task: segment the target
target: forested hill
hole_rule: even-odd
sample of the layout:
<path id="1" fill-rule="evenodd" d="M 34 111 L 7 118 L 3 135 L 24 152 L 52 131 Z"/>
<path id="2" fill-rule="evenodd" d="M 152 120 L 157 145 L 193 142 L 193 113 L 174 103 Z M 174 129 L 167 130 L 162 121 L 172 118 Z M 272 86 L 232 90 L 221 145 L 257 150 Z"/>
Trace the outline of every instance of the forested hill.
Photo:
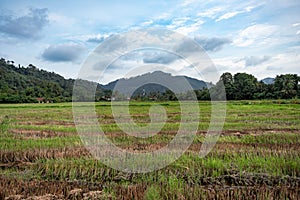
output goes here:
<path id="1" fill-rule="evenodd" d="M 38 68 L 31 64 L 27 67 L 20 66 L 16 67 L 13 61 L 7 61 L 1 57 L 0 62 L 0 102 L 9 103 L 19 103 L 44 102 L 64 102 L 72 100 L 72 95 L 73 87 L 75 80 L 73 79 L 66 79 L 60 75 L 53 72 L 49 72 Z M 104 94 L 100 87 L 97 87 L 97 92 L 98 98 Z M 86 81 L 84 81 L 88 84 L 96 84 Z"/>
<path id="2" fill-rule="evenodd" d="M 66 79 L 58 74 L 41 70 L 30 64 L 28 67 L 15 67 L 13 62 L 7 61 L 1 58 L 0 63 L 0 102 L 37 102 L 38 100 L 43 101 L 70 101 L 71 99 L 74 80 L 70 79 Z"/>
<path id="3" fill-rule="evenodd" d="M 185 76 L 173 76 L 172 74 L 159 71 L 154 71 L 137 76 L 128 78 L 124 78 L 116 80 L 105 85 L 101 85 L 101 87 L 109 90 L 113 90 L 118 83 L 119 92 L 126 95 L 130 94 L 130 91 L 134 91 L 133 96 L 137 96 L 141 94 L 145 93 L 145 95 L 154 95 L 158 93 L 163 94 L 169 89 L 165 87 L 164 88 L 163 84 L 167 85 L 167 83 L 172 83 L 173 87 L 177 85 L 176 89 L 180 92 L 187 92 L 188 88 L 183 86 L 187 83 L 193 90 L 201 90 L 206 88 L 210 88 L 212 85 L 211 83 L 207 83 L 201 80 L 200 80 Z M 142 87 L 135 88 L 140 85 Z M 155 84 L 155 82 L 159 83 L 161 84 Z"/>

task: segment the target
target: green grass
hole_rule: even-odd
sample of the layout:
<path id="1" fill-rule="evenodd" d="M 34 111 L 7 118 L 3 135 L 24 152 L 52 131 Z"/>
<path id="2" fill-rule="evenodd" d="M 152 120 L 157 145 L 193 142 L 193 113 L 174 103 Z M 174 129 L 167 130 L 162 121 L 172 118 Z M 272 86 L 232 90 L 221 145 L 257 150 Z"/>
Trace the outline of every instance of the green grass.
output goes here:
<path id="1" fill-rule="evenodd" d="M 257 155 L 253 153 L 240 154 L 234 153 L 229 153 L 224 155 L 215 155 L 209 156 L 203 159 L 199 158 L 196 154 L 186 154 L 169 166 L 159 171 L 146 174 L 137 174 L 129 181 L 132 183 L 152 182 L 154 180 L 169 181 L 171 186 L 173 182 L 179 182 L 185 180 L 185 182 L 194 181 L 200 181 L 204 177 L 218 177 L 226 175 L 231 171 L 234 171 L 241 174 L 245 172 L 250 173 L 264 173 L 275 176 L 291 176 L 298 177 L 300 174 L 300 159 L 298 155 L 280 156 L 269 155 L 263 156 Z M 34 167 L 35 172 L 48 180 L 82 180 L 96 182 L 116 181 L 119 180 L 127 182 L 129 175 L 105 166 L 99 161 L 89 158 L 82 157 L 74 159 L 73 158 L 63 159 L 50 159 L 37 161 L 36 165 Z"/>
<path id="2" fill-rule="evenodd" d="M 221 136 L 219 140 L 217 141 L 220 143 L 232 143 L 251 144 L 295 144 L 299 144 L 300 140 L 300 134 L 294 133 L 279 133 L 277 134 L 273 134 L 253 135 L 245 135 L 240 137 L 232 136 Z"/>
<path id="3" fill-rule="evenodd" d="M 255 101 L 253 102 L 245 102 L 245 104 L 241 104 L 240 102 L 231 102 L 227 103 L 227 114 L 224 127 L 225 130 L 265 129 L 280 129 L 285 128 L 300 129 L 299 104 L 275 104 L 270 101 L 265 101 L 259 102 Z M 11 127 L 38 130 L 49 130 L 67 132 L 75 132 L 75 127 L 58 127 L 54 125 L 41 126 L 18 124 L 20 122 L 41 121 L 39 120 L 50 121 L 72 122 L 72 110 L 71 103 L 64 103 L 62 104 L 32 104 L 10 105 L 11 104 L 0 105 L 1 115 L 10 117 L 10 119 L 14 122 Z M 115 124 L 114 126 L 113 118 L 109 103 L 102 102 L 96 104 L 96 112 L 99 117 L 99 121 L 105 131 L 109 132 L 120 131 Z M 165 125 L 164 130 L 174 130 L 179 126 L 175 124 L 180 122 L 180 106 L 175 102 L 170 102 L 166 103 L 160 103 L 160 105 L 164 105 L 167 111 L 169 123 Z M 140 123 L 139 126 L 145 126 L 149 122 L 148 117 L 148 110 L 153 103 L 147 102 L 132 102 L 130 108 L 130 112 L 132 115 L 139 114 L 143 114 L 145 115 L 140 117 L 141 122 L 145 121 L 145 123 Z M 199 129 L 204 130 L 208 128 L 210 120 L 210 102 L 199 102 L 200 112 L 200 120 Z M 108 119 L 113 120 L 106 125 Z"/>
<path id="4" fill-rule="evenodd" d="M 70 137 L 58 137 L 38 139 L 19 139 L 12 137 L 0 137 L 0 150 L 12 150 L 16 151 L 32 149 L 38 148 L 42 149 L 49 148 L 56 148 L 72 146 L 77 146 L 81 145 L 81 141 L 79 137 L 77 136 L 74 136 Z"/>
<path id="5" fill-rule="evenodd" d="M 289 185 L 293 190 L 296 183 L 293 178 L 297 179 L 300 175 L 300 154 L 299 150 L 300 142 L 300 104 L 296 104 L 291 100 L 281 101 L 227 101 L 227 115 L 225 119 L 224 130 L 215 147 L 205 158 L 198 158 L 199 149 L 189 150 L 176 161 L 163 169 L 145 174 L 127 174 L 108 167 L 102 163 L 89 156 L 77 155 L 66 157 L 46 159 L 42 155 L 33 159 L 31 164 L 20 167 L 0 167 L 0 175 L 10 179 L 17 178 L 28 181 L 32 179 L 51 181 L 65 181 L 101 184 L 104 193 L 116 199 L 124 195 L 120 191 L 127 191 L 131 188 L 140 187 L 145 199 L 179 199 L 185 197 L 192 199 L 201 197 L 210 198 L 210 191 L 203 190 L 202 186 L 209 185 L 210 181 L 221 187 L 226 184 L 226 176 L 234 176 L 244 183 L 260 183 L 262 176 L 266 176 L 268 182 L 263 184 L 271 184 L 270 188 L 262 189 L 259 197 L 267 199 L 273 197 L 275 193 L 271 187 L 279 188 L 283 185 Z M 23 151 L 27 154 L 41 149 L 46 150 L 69 148 L 82 146 L 82 142 L 76 132 L 76 128 L 73 124 L 72 103 L 60 103 L 58 104 L 0 104 L 0 146 L 1 156 L 5 157 L 7 153 L 15 152 L 19 157 Z M 179 104 L 175 102 L 130 102 L 129 110 L 138 126 L 146 127 L 150 119 L 148 113 L 151 106 L 157 104 L 165 107 L 168 119 L 162 129 L 163 133 L 145 139 L 126 136 L 114 121 L 109 102 L 97 102 L 96 108 L 99 124 L 112 142 L 120 147 L 130 147 L 155 144 L 166 145 L 172 140 L 179 127 L 181 118 Z M 200 120 L 198 128 L 201 133 L 195 136 L 193 145 L 199 147 L 204 140 L 204 133 L 209 127 L 211 112 L 211 102 L 199 102 L 200 114 Z M 249 197 L 249 190 L 237 189 L 232 194 L 232 198 L 236 199 Z M 58 133 L 48 137 L 30 137 L 30 131 L 35 132 L 45 132 Z M 283 189 L 280 194 L 287 194 L 291 191 Z M 190 112 L 190 120 L 197 113 Z M 223 187 L 224 195 L 229 194 Z M 25 129 L 28 134 L 21 135 Z M 287 198 L 282 195 L 277 198 Z M 263 185 L 256 185 L 260 189 Z M 122 107 L 122 102 L 117 105 Z"/>
<path id="6" fill-rule="evenodd" d="M 18 129 L 31 130 L 46 131 L 63 132 L 68 133 L 66 132 L 72 133 L 76 133 L 76 127 L 69 127 L 62 125 L 51 125 L 53 124 L 47 125 L 21 125 L 17 124 L 13 126 L 13 128 Z"/>

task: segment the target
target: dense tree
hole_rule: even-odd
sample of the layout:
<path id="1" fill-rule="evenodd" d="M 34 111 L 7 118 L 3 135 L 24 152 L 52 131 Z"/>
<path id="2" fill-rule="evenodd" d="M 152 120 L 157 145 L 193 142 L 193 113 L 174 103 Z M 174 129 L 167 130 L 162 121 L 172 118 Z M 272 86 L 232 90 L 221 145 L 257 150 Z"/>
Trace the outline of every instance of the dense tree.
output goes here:
<path id="1" fill-rule="evenodd" d="M 233 87 L 234 89 L 234 96 L 236 100 L 248 99 L 252 99 L 254 98 L 254 94 L 257 92 L 257 88 L 258 82 L 256 78 L 253 75 L 245 73 L 238 73 L 234 75 Z"/>
<path id="2" fill-rule="evenodd" d="M 167 89 L 165 93 L 163 93 L 163 97 L 165 97 L 162 99 L 166 100 L 173 101 L 177 100 L 177 98 L 175 94 L 174 95 L 174 91 L 173 93 L 172 91 L 168 89 L 168 91 Z"/>
<path id="3" fill-rule="evenodd" d="M 14 103 L 31 102 L 38 102 L 36 98 L 43 98 L 47 101 L 51 102 L 55 102 L 72 101 L 73 86 L 75 81 L 74 79 L 67 79 L 53 72 L 48 72 L 44 70 L 41 70 L 32 64 L 29 64 L 28 67 L 15 67 L 14 62 L 10 61 L 9 62 L 2 58 L 0 61 L 0 102 Z M 101 87 L 97 87 L 97 94 L 99 98 L 103 96 Z M 90 84 L 92 82 L 85 81 Z M 86 87 L 89 88 L 89 85 Z"/>
<path id="4" fill-rule="evenodd" d="M 279 99 L 277 98 L 288 99 L 298 97 L 300 97 L 300 88 L 299 83 L 300 77 L 295 74 L 289 74 L 277 76 L 275 79 L 274 84 L 266 84 L 263 82 L 258 82 L 256 78 L 253 75 L 244 73 L 238 73 L 233 76 L 228 72 L 222 74 L 219 81 L 210 90 L 209 96 L 213 95 L 217 99 L 221 98 L 222 90 L 223 85 L 226 91 L 226 97 L 228 101 L 234 99 L 238 100 L 249 99 Z M 207 94 L 199 92 L 197 92 L 197 99 L 207 99 Z"/>
<path id="5" fill-rule="evenodd" d="M 206 88 L 201 90 L 196 90 L 194 91 L 196 95 L 198 100 L 210 100 L 211 98 L 210 99 L 210 94 L 209 89 Z"/>
<path id="6" fill-rule="evenodd" d="M 233 100 L 235 97 L 235 93 L 234 82 L 232 74 L 228 72 L 224 73 L 223 73 L 220 78 L 220 81 L 222 81 L 224 85 L 226 93 L 226 96 L 227 100 Z M 218 86 L 218 83 L 217 84 Z"/>
<path id="7" fill-rule="evenodd" d="M 274 88 L 277 96 L 279 98 L 286 99 L 295 98 L 299 89 L 298 87 L 299 77 L 296 75 L 298 74 L 285 74 L 287 75 L 282 75 L 276 76 L 274 84 Z"/>

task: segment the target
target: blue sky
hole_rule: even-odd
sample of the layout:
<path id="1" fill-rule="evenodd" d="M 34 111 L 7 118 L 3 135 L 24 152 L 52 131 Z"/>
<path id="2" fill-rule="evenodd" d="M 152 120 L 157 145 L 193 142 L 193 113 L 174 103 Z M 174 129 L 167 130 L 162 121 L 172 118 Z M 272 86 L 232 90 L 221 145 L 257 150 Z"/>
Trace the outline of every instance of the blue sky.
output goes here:
<path id="1" fill-rule="evenodd" d="M 56 72 L 68 78 L 76 78 L 82 64 L 90 53 L 103 41 L 113 35 L 133 30 L 149 28 L 167 28 L 192 38 L 204 48 L 220 73 L 227 72 L 235 73 L 240 72 L 245 72 L 253 74 L 259 79 L 267 77 L 274 77 L 278 74 L 293 73 L 300 74 L 300 4 L 299 0 L 249 1 L 239 1 L 231 0 L 227 1 L 215 0 L 202 1 L 198 0 L 173 1 L 159 0 L 146 1 L 134 0 L 123 1 L 119 0 L 105 1 L 51 1 L 35 0 L 29 1 L 1 0 L 0 7 L 0 57 L 11 60 L 26 66 L 30 63 L 47 70 Z M 99 82 L 106 83 L 120 77 L 126 72 L 121 69 L 113 71 Z M 174 64 L 174 73 L 183 74 L 198 78 L 196 74 L 178 66 L 183 63 Z M 140 60 L 136 62 L 132 61 L 121 64 L 134 66 L 143 64 Z M 152 53 L 151 62 L 155 64 L 155 60 Z M 161 56 L 157 63 L 161 64 Z M 212 81 L 217 81 L 217 75 Z"/>

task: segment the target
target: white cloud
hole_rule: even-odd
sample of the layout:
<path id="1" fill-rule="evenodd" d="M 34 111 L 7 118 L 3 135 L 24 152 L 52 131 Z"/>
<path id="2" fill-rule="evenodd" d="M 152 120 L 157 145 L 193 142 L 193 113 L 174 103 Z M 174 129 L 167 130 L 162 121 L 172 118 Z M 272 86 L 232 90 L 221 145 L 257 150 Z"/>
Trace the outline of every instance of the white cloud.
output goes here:
<path id="1" fill-rule="evenodd" d="M 293 30 L 298 29 L 298 28 L 300 25 L 300 23 L 294 23 L 293 25 L 292 23 Z M 300 34 L 300 30 L 296 30 L 296 35 L 299 35 Z"/>
<path id="2" fill-rule="evenodd" d="M 205 17 L 212 18 L 212 19 L 216 17 L 217 13 L 218 13 L 224 10 L 224 8 L 222 7 L 215 7 L 208 9 L 202 12 L 200 12 L 196 15 L 200 17 Z"/>
<path id="3" fill-rule="evenodd" d="M 298 53 L 293 52 L 289 52 L 287 53 L 283 53 L 273 56 L 273 59 L 266 63 L 267 66 L 269 70 L 277 71 L 277 73 L 296 73 L 300 74 L 299 61 L 300 63 L 300 54 Z"/>
<path id="4" fill-rule="evenodd" d="M 183 6 L 188 6 L 193 3 L 197 1 L 195 0 L 184 0 L 181 5 L 181 6 L 185 7 Z"/>
<path id="5" fill-rule="evenodd" d="M 296 23 L 292 24 L 293 28 L 294 27 L 300 26 L 300 23 Z"/>
<path id="6" fill-rule="evenodd" d="M 140 25 L 142 26 L 145 27 L 143 26 L 148 26 L 152 24 L 153 24 L 154 21 L 153 20 L 149 20 L 144 22 Z"/>
<path id="7" fill-rule="evenodd" d="M 278 29 L 278 27 L 274 25 L 261 24 L 257 24 L 247 27 L 246 29 L 242 30 L 239 32 L 237 37 L 233 42 L 234 45 L 241 47 L 246 47 L 252 45 L 258 45 L 265 44 L 275 33 Z"/>
<path id="8" fill-rule="evenodd" d="M 169 12 L 164 12 L 166 13 L 161 13 L 163 14 L 156 16 L 158 17 L 154 17 L 154 21 L 155 20 L 165 19 L 171 17 L 172 14 Z"/>
<path id="9" fill-rule="evenodd" d="M 245 8 L 246 13 L 247 12 L 251 12 L 255 7 L 256 6 L 249 6 Z"/>
<path id="10" fill-rule="evenodd" d="M 237 57 L 233 57 L 232 56 L 228 57 L 218 58 L 212 59 L 212 60 L 217 67 L 220 68 L 220 67 L 224 70 L 234 71 L 238 71 L 242 69 L 244 69 L 244 62 L 241 58 Z"/>
<path id="11" fill-rule="evenodd" d="M 167 26 L 167 28 L 173 29 L 176 28 L 180 27 L 185 26 L 186 22 L 191 19 L 188 17 L 182 17 L 180 18 L 176 18 L 172 20 L 172 24 Z"/>
<path id="12" fill-rule="evenodd" d="M 198 29 L 199 31 L 199 29 L 204 22 L 205 21 L 199 20 L 195 21 L 197 22 L 188 25 L 184 25 L 180 27 L 175 29 L 175 31 L 180 33 L 184 35 L 188 35 L 197 31 Z"/>
<path id="13" fill-rule="evenodd" d="M 280 53 L 270 56 L 256 56 L 246 57 L 246 59 L 252 59 L 251 63 L 247 64 L 258 64 L 257 66 L 253 67 L 246 67 L 247 63 L 245 62 L 245 58 L 237 57 L 228 57 L 218 58 L 212 59 L 214 63 L 219 70 L 220 75 L 225 72 L 229 72 L 233 74 L 240 72 L 243 72 L 252 74 L 260 80 L 267 77 L 274 77 L 281 74 L 292 73 L 300 74 L 300 69 L 298 65 L 300 61 L 300 54 L 293 50 L 289 52 Z M 218 76 L 217 78 L 212 81 L 217 81 Z M 254 57 L 255 63 L 252 62 Z M 258 60 L 261 62 L 259 64 Z"/>
<path id="14" fill-rule="evenodd" d="M 235 11 L 233 12 L 229 12 L 223 15 L 217 19 L 216 18 L 216 22 L 227 19 L 231 18 L 241 13 L 243 13 L 243 11 Z"/>
<path id="15" fill-rule="evenodd" d="M 230 18 L 234 17 L 239 14 L 245 13 L 249 13 L 250 12 L 254 9 L 263 5 L 265 4 L 263 3 L 258 4 L 249 6 L 246 6 L 246 7 L 239 10 L 231 11 L 224 14 L 214 21 L 218 22 L 222 20 L 230 19 Z"/>
<path id="16" fill-rule="evenodd" d="M 220 75 L 225 72 L 240 72 L 245 70 L 244 63 L 244 62 L 241 58 L 237 57 L 230 56 L 230 57 L 217 58 L 213 58 L 212 61 L 215 66 L 217 70 L 218 74 L 217 75 L 215 70 L 213 70 L 213 67 L 208 67 L 203 70 L 203 72 L 208 78 L 207 77 L 206 81 L 211 81 L 214 83 L 216 83 L 219 79 Z"/>

